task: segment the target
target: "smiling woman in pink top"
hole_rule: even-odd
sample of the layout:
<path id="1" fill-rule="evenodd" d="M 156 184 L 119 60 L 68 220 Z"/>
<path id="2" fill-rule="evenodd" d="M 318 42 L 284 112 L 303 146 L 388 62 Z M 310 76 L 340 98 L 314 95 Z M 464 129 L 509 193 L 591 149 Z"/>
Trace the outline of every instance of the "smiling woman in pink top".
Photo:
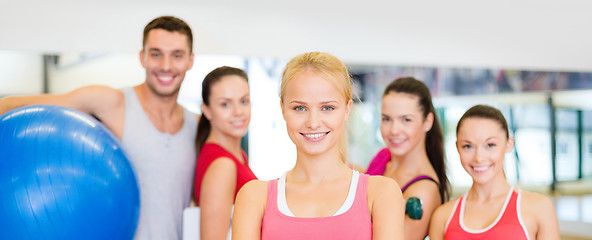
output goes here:
<path id="1" fill-rule="evenodd" d="M 555 240 L 559 239 L 558 223 L 553 204 L 550 199 L 542 195 L 513 188 L 506 180 L 503 168 L 504 155 L 512 150 L 514 140 L 509 135 L 508 127 L 505 118 L 499 110 L 485 105 L 476 105 L 468 110 L 461 118 L 457 126 L 457 146 L 462 166 L 473 179 L 473 184 L 468 192 L 455 201 L 451 201 L 439 207 L 433 215 L 430 225 L 429 235 L 431 240 L 450 239 L 551 239 Z"/>
<path id="2" fill-rule="evenodd" d="M 282 77 L 280 95 L 281 107 L 289 136 L 296 146 L 297 156 L 295 167 L 280 178 L 268 182 L 262 181 L 253 181 L 246 184 L 238 195 L 233 220 L 233 239 L 403 239 L 403 199 L 397 184 L 391 179 L 380 176 L 370 176 L 356 172 L 347 167 L 345 163 L 347 152 L 346 124 L 352 104 L 353 90 L 350 77 L 344 64 L 334 56 L 326 53 L 312 52 L 296 56 L 287 64 Z"/>

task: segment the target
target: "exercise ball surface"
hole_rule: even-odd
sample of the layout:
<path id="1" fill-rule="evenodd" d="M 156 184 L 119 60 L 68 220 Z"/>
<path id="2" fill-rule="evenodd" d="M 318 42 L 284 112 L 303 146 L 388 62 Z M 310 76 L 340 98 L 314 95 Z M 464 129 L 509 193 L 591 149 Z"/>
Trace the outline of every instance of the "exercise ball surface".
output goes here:
<path id="1" fill-rule="evenodd" d="M 68 108 L 50 105 L 33 105 L 12 110 L 0 116 L 0 239 L 132 239 L 136 228 L 140 205 L 139 192 L 135 176 L 118 139 L 99 122 L 87 114 Z"/>

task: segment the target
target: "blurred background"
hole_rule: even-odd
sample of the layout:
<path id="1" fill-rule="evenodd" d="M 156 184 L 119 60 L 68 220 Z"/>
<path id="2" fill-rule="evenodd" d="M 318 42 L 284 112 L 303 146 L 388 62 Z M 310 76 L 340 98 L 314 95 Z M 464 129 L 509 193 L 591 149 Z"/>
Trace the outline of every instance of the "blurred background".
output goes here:
<path id="1" fill-rule="evenodd" d="M 286 132 L 279 106 L 279 80 L 285 64 L 291 57 L 306 51 L 326 51 L 342 59 L 348 66 L 361 100 L 354 105 L 349 128 L 350 138 L 349 161 L 365 167 L 384 144 L 379 132 L 381 96 L 385 86 L 397 77 L 412 76 L 423 81 L 430 87 L 445 134 L 448 171 L 455 197 L 470 188 L 471 178 L 461 167 L 454 143 L 456 123 L 465 110 L 476 104 L 488 104 L 500 108 L 505 115 L 516 141 L 514 151 L 506 155 L 505 169 L 508 180 L 521 188 L 546 194 L 554 199 L 563 239 L 592 239 L 592 90 L 592 2 L 583 0 L 445 1 L 428 0 L 418 1 L 309 1 L 240 1 L 232 0 L 204 1 L 172 0 L 168 1 L 108 0 L 99 2 L 86 0 L 34 0 L 12 1 L 0 0 L 0 96 L 47 93 L 64 93 L 88 84 L 102 84 L 118 88 L 143 83 L 145 75 L 139 61 L 143 27 L 153 18 L 164 15 L 173 15 L 185 20 L 193 28 L 195 61 L 181 88 L 179 103 L 200 114 L 202 78 L 212 69 L 224 65 L 244 68 L 250 76 L 252 115 L 250 128 L 244 146 L 249 155 L 251 168 L 260 179 L 277 178 L 294 165 L 295 149 Z"/>

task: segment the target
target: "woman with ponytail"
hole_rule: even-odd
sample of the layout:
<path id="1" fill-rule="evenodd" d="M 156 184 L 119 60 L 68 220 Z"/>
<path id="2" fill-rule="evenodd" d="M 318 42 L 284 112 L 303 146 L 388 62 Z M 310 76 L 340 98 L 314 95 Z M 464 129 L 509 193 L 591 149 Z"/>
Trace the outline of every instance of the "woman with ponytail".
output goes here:
<path id="1" fill-rule="evenodd" d="M 502 239 L 525 240 L 531 239 L 560 240 L 558 221 L 552 200 L 548 197 L 541 194 L 522 190 L 509 184 L 504 174 L 504 156 L 512 151 L 514 144 L 514 139 L 510 134 L 506 119 L 499 109 L 486 105 L 476 105 L 467 110 L 460 119 L 457 125 L 456 132 L 457 139 L 456 144 L 462 166 L 473 180 L 470 190 L 457 199 L 446 203 L 436 209 L 431 220 L 429 234 L 431 240 L 451 239 Z"/>
<path id="2" fill-rule="evenodd" d="M 400 184 L 406 204 L 405 232 L 405 239 L 424 239 L 427 234 L 431 216 L 434 210 L 448 199 L 449 193 L 449 183 L 445 171 L 445 166 L 443 142 L 443 135 L 432 102 L 428 87 L 420 81 L 410 77 L 397 79 L 388 85 L 384 92 L 382 101 L 381 134 L 387 146 L 376 155 L 370 164 L 366 173 L 372 175 L 380 175 L 390 177 Z"/>
<path id="3" fill-rule="evenodd" d="M 249 124 L 251 111 L 248 78 L 243 70 L 231 67 L 224 66 L 211 71 L 205 78 L 202 84 L 202 115 L 198 125 L 196 144 L 198 155 L 195 174 L 195 194 L 196 204 L 201 208 L 200 217 L 200 239 L 227 239 L 231 220 L 232 210 L 236 194 L 245 183 L 256 178 L 248 165 L 248 159 L 240 144 L 242 137 L 246 134 Z"/>

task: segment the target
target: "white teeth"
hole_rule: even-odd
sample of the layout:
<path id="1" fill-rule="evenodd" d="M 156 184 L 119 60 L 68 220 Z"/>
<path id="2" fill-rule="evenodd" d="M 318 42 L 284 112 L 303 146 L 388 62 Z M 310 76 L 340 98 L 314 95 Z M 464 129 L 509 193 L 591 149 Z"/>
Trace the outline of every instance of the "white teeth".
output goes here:
<path id="1" fill-rule="evenodd" d="M 240 126 L 244 125 L 245 122 L 244 121 L 241 121 L 237 122 L 231 122 L 232 125 L 236 126 Z"/>
<path id="2" fill-rule="evenodd" d="M 393 140 L 390 142 L 397 144 L 402 142 L 405 140 L 400 139 L 402 140 Z"/>
<path id="3" fill-rule="evenodd" d="M 173 77 L 171 76 L 159 76 L 159 79 L 164 82 L 169 82 L 173 80 Z"/>
<path id="4" fill-rule="evenodd" d="M 305 137 L 314 139 L 319 138 L 325 135 L 327 133 L 317 133 L 315 134 L 304 134 Z"/>
<path id="5" fill-rule="evenodd" d="M 491 167 L 489 166 L 486 166 L 482 167 L 473 167 L 474 170 L 478 172 L 482 172 L 485 171 Z"/>

